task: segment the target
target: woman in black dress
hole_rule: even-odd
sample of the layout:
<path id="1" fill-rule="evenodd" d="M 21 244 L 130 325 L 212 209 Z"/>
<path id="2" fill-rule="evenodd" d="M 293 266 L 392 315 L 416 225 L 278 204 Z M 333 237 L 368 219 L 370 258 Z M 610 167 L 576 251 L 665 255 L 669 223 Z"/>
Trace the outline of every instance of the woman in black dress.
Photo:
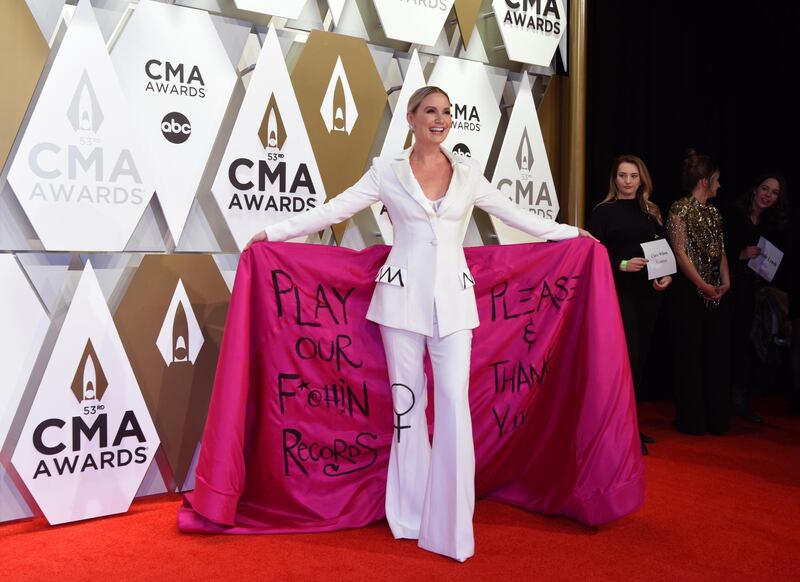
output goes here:
<path id="1" fill-rule="evenodd" d="M 800 230 L 798 217 L 799 213 L 796 204 L 792 210 L 792 217 L 789 241 L 789 261 L 788 265 L 789 279 L 789 315 L 792 326 L 792 336 L 790 354 L 792 373 L 793 387 L 789 412 L 795 416 L 800 416 Z"/>
<path id="2" fill-rule="evenodd" d="M 710 157 L 689 150 L 683 164 L 683 187 L 689 194 L 673 203 L 670 209 L 667 226 L 671 245 L 676 257 L 678 272 L 673 285 L 672 334 L 674 345 L 674 386 L 676 406 L 676 428 L 685 434 L 701 435 L 705 433 L 722 434 L 728 431 L 730 426 L 729 341 L 726 294 L 730 287 L 730 278 L 723 240 L 722 218 L 717 208 L 707 202 L 715 197 L 720 186 L 720 171 Z"/>
<path id="3" fill-rule="evenodd" d="M 646 263 L 640 243 L 666 238 L 659 208 L 650 199 L 652 184 L 649 172 L 641 159 L 632 155 L 621 155 L 614 161 L 610 175 L 608 196 L 592 210 L 588 230 L 607 247 L 614 276 L 626 338 L 636 396 L 641 395 L 643 376 L 661 303 L 661 293 L 672 282 L 669 276 L 648 281 Z M 640 432 L 642 443 L 642 454 L 648 454 L 646 444 L 654 442 L 652 438 Z"/>
<path id="4" fill-rule="evenodd" d="M 731 320 L 732 390 L 734 413 L 752 422 L 761 422 L 762 418 L 750 408 L 748 394 L 755 380 L 754 368 L 756 363 L 750 338 L 754 315 L 756 293 L 762 286 L 769 285 L 785 288 L 786 268 L 781 265 L 771 283 L 763 279 L 747 266 L 749 261 L 761 254 L 758 242 L 762 236 L 782 251 L 787 252 L 786 230 L 789 206 L 786 182 L 782 176 L 775 174 L 766 174 L 756 181 L 755 185 L 740 198 L 725 219 L 725 242 L 731 274 L 731 292 L 732 314 Z"/>

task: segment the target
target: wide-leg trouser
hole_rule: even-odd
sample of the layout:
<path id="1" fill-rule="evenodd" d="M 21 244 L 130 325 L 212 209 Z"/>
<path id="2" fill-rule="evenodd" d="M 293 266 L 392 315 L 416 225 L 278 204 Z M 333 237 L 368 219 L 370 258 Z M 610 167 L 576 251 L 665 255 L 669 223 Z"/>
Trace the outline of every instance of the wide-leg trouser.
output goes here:
<path id="1" fill-rule="evenodd" d="M 444 337 L 430 337 L 407 331 L 381 326 L 394 407 L 394 428 L 387 480 L 386 515 L 394 537 L 417 539 L 419 547 L 463 561 L 474 554 L 473 526 L 475 459 L 468 395 L 472 330 L 463 330 Z M 434 435 L 432 447 L 429 442 L 425 410 L 427 405 L 427 390 L 423 359 L 426 345 L 431 359 L 434 378 Z"/>

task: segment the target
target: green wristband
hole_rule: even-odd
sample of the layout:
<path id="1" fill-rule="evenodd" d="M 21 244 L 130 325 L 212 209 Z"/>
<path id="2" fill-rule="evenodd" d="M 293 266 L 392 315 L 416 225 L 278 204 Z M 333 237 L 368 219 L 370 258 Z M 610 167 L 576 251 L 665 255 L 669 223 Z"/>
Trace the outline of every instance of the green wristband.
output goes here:
<path id="1" fill-rule="evenodd" d="M 620 263 L 620 267 L 622 271 L 627 271 L 627 267 L 628 261 L 626 260 L 622 260 Z"/>

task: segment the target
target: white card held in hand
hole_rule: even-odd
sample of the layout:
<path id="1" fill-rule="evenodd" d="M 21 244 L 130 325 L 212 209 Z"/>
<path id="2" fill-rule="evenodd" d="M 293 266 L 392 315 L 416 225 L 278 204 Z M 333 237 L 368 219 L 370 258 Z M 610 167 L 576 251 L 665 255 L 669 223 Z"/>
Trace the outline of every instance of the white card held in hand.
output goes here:
<path id="1" fill-rule="evenodd" d="M 640 243 L 645 257 L 648 261 L 647 265 L 648 277 L 650 280 L 674 274 L 677 270 L 675 257 L 666 239 L 658 239 L 650 242 Z"/>
<path id="2" fill-rule="evenodd" d="M 747 266 L 768 281 L 772 281 L 781 263 L 784 253 L 763 237 L 760 237 L 757 245 L 761 250 L 761 254 L 749 260 Z"/>

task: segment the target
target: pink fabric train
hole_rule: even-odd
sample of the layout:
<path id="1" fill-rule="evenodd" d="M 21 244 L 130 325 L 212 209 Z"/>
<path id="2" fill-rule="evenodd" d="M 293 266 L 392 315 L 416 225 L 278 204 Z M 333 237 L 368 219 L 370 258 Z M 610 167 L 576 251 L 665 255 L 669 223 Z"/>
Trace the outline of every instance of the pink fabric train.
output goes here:
<path id="1" fill-rule="evenodd" d="M 362 526 L 382 518 L 390 439 L 403 429 L 403 411 L 393 411 L 378 326 L 364 319 L 377 272 L 389 250 L 382 245 L 358 252 L 334 247 L 265 242 L 242 254 L 233 292 L 193 492 L 188 493 L 177 521 L 182 532 L 259 533 L 329 531 Z M 566 515 L 588 525 L 602 524 L 636 511 L 644 501 L 644 473 L 626 345 L 607 255 L 603 246 L 585 238 L 555 243 L 470 248 L 465 251 L 474 280 L 481 323 L 474 336 L 470 394 L 476 455 L 476 494 L 547 514 Z"/>

